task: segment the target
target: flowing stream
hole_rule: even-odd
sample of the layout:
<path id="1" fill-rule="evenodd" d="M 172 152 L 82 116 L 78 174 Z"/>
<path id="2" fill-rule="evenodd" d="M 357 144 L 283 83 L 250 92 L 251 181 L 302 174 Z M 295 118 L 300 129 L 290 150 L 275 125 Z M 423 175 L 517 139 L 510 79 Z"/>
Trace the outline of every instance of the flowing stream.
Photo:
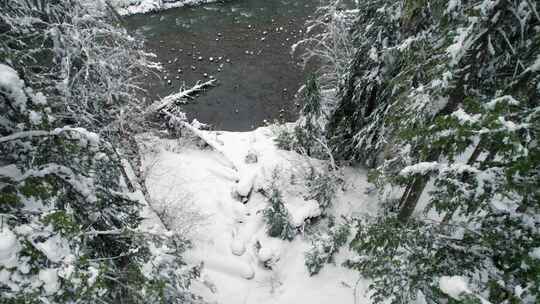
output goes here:
<path id="1" fill-rule="evenodd" d="M 184 82 L 187 86 L 213 78 L 218 79 L 219 85 L 202 94 L 193 103 L 183 106 L 190 120 L 194 118 L 222 130 L 241 131 L 250 130 L 274 120 L 294 121 L 301 106 L 293 95 L 303 83 L 305 74 L 297 58 L 291 57 L 291 46 L 304 36 L 305 22 L 315 10 L 318 2 L 306 0 L 236 0 L 222 3 L 217 3 L 200 6 L 172 9 L 157 13 L 127 17 L 126 22 L 129 29 L 140 34 L 145 38 L 147 49 L 156 54 L 164 67 L 164 71 L 159 76 L 148 75 L 144 85 L 148 92 L 148 98 L 156 99 L 177 91 Z"/>

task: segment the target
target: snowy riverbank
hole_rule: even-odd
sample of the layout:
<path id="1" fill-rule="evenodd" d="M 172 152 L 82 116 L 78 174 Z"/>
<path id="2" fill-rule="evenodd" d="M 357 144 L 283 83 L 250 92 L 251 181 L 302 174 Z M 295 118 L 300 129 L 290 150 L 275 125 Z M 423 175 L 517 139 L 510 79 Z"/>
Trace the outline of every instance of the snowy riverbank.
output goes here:
<path id="1" fill-rule="evenodd" d="M 312 207 L 312 202 L 302 199 L 306 195 L 302 180 L 305 168 L 325 166 L 323 162 L 306 158 L 293 152 L 279 150 L 274 146 L 272 129 L 267 127 L 250 132 L 234 132 L 204 131 L 200 133 L 214 148 L 200 148 L 195 139 L 167 140 L 146 134 L 139 138 L 145 158 L 144 164 L 147 187 L 154 203 L 158 209 L 165 207 L 168 214 L 176 216 L 172 229 L 187 234 L 193 241 L 194 247 L 187 252 L 186 258 L 191 265 L 204 264 L 201 277 L 191 288 L 210 302 L 227 303 L 328 303 L 332 301 L 339 303 L 369 303 L 365 293 L 367 282 L 359 279 L 359 273 L 340 266 L 351 255 L 345 247 L 335 257 L 335 264 L 327 264 L 318 275 L 310 276 L 305 266 L 304 255 L 311 245 L 310 237 L 303 231 L 310 217 L 319 214 Z M 326 211 L 338 221 L 344 216 L 373 213 L 376 208 L 376 198 L 367 194 L 368 184 L 365 171 L 357 168 L 347 168 L 343 170 L 344 187 L 338 191 L 332 209 Z M 277 173 L 286 208 L 301 232 L 291 242 L 268 236 L 261 211 L 270 203 L 262 193 L 275 179 Z M 244 204 L 232 194 L 240 194 L 248 199 Z"/>
<path id="2" fill-rule="evenodd" d="M 117 10 L 121 15 L 127 15 L 140 14 L 168 9 L 182 7 L 188 5 L 197 5 L 214 2 L 218 0 L 170 0 L 166 1 L 162 0 L 112 0 L 111 3 Z"/>

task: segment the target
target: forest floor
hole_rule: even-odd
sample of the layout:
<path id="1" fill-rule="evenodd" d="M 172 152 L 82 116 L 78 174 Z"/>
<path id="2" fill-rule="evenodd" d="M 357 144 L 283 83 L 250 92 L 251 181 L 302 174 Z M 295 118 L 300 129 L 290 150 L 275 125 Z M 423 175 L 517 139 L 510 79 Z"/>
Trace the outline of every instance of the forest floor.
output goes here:
<path id="1" fill-rule="evenodd" d="M 270 127 L 264 127 L 248 132 L 199 131 L 199 135 L 213 146 L 205 146 L 197 138 L 184 135 L 179 140 L 163 139 L 147 133 L 139 137 L 144 158 L 144 174 L 154 210 L 165 213 L 171 229 L 192 239 L 193 247 L 184 255 L 189 265 L 203 265 L 201 276 L 192 286 L 192 290 L 209 302 L 228 304 L 247 303 L 370 303 L 366 293 L 368 282 L 360 278 L 359 273 L 340 265 L 351 255 L 348 248 L 342 248 L 337 255 L 333 264 L 328 264 L 316 275 L 310 276 L 304 263 L 304 257 L 321 222 L 314 221 L 309 225 L 309 217 L 318 214 L 312 209 L 309 200 L 304 200 L 308 190 L 304 184 L 307 172 L 312 168 L 320 169 L 329 164 L 294 153 L 277 149 L 273 140 L 275 131 Z M 339 221 L 352 215 L 373 214 L 376 210 L 376 195 L 371 193 L 365 169 L 348 167 L 341 170 L 340 175 L 343 181 L 327 214 L 333 216 Z M 298 228 L 300 232 L 293 241 L 289 241 L 268 237 L 262 211 L 269 203 L 262 190 L 269 188 L 272 183 L 282 192 L 284 202 L 293 222 L 302 223 Z M 251 160 L 246 163 L 246 155 Z"/>

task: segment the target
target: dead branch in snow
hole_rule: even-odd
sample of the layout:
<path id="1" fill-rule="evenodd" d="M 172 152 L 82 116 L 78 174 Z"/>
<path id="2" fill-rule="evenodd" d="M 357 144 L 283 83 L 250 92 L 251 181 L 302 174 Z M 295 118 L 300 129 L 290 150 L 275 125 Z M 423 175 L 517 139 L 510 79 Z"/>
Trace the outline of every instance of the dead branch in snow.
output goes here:
<path id="1" fill-rule="evenodd" d="M 196 136 L 202 140 L 216 151 L 223 155 L 229 162 L 234 170 L 238 171 L 234 163 L 227 155 L 222 148 L 222 144 L 221 144 L 210 138 L 200 130 L 194 127 L 183 119 L 173 114 L 166 110 L 162 110 L 159 112 L 173 120 L 190 131 Z"/>
<path id="2" fill-rule="evenodd" d="M 235 171 L 238 171 L 232 160 L 227 156 L 222 147 L 222 144 L 208 137 L 205 133 L 188 123 L 185 118 L 173 113 L 174 108 L 171 107 L 177 104 L 185 104 L 187 99 L 193 99 L 193 95 L 198 92 L 206 90 L 209 87 L 215 86 L 217 81 L 213 79 L 203 83 L 197 82 L 196 85 L 186 90 L 181 91 L 177 93 L 169 95 L 151 105 L 146 112 L 145 115 L 159 114 L 163 115 L 171 120 L 176 124 L 187 129 L 192 133 L 225 157 Z"/>

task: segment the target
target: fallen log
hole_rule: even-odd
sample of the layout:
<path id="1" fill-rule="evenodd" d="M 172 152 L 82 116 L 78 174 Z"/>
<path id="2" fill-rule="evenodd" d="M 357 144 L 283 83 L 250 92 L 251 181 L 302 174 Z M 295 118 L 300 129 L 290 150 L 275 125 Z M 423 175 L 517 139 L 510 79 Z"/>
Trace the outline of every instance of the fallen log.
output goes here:
<path id="1" fill-rule="evenodd" d="M 167 110 L 169 106 L 173 105 L 178 103 L 183 104 L 187 103 L 186 99 L 193 99 L 192 95 L 198 92 L 203 91 L 208 87 L 215 86 L 217 80 L 213 79 L 203 83 L 196 82 L 198 83 L 196 85 L 186 90 L 173 94 L 167 96 L 151 105 L 145 114 L 152 114 L 163 110 Z"/>

